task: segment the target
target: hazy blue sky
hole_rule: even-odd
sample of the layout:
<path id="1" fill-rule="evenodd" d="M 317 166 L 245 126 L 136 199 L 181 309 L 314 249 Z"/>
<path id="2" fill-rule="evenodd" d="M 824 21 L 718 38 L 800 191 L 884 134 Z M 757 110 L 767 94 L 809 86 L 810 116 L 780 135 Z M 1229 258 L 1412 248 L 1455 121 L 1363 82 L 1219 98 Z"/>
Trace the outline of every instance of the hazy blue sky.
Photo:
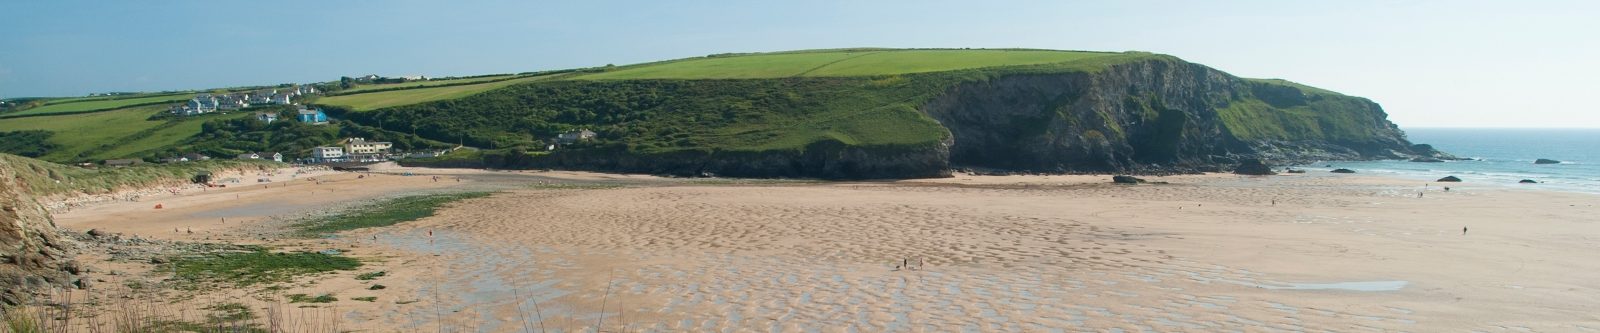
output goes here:
<path id="1" fill-rule="evenodd" d="M 1282 78 L 1370 98 L 1382 104 L 1400 126 L 1555 127 L 1600 127 L 1600 109 L 1592 99 L 1600 89 L 1600 1 L 1102 1 L 955 2 L 933 1 L 574 1 L 550 3 L 511 1 L 0 1 L 0 97 L 83 95 L 90 92 L 167 90 L 333 80 L 342 75 L 470 75 L 632 63 L 718 53 L 849 47 L 1014 47 L 1116 51 L 1141 50 L 1171 54 L 1243 76 Z"/>

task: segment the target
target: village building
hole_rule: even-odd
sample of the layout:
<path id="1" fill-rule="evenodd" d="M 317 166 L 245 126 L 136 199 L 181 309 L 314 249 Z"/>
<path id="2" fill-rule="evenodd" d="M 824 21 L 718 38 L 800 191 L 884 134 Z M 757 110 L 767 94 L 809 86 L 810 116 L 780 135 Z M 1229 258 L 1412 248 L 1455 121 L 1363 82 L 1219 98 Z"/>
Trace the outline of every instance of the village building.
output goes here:
<path id="1" fill-rule="evenodd" d="M 558 134 L 557 140 L 559 143 L 566 144 L 587 140 L 595 138 L 597 134 L 587 129 L 583 129 L 581 130 Z"/>
<path id="2" fill-rule="evenodd" d="M 384 142 L 368 141 L 363 138 L 350 138 L 345 141 L 345 147 L 348 154 L 379 154 L 388 153 L 393 146 L 391 142 Z"/>
<path id="3" fill-rule="evenodd" d="M 343 147 L 339 147 L 335 146 L 331 147 L 323 146 L 325 147 L 316 147 L 312 148 L 312 157 L 315 161 L 322 162 L 336 162 L 345 160 L 346 156 Z"/>
<path id="4" fill-rule="evenodd" d="M 211 157 L 197 153 L 189 153 L 182 156 L 187 161 L 199 161 L 210 160 Z"/>
<path id="5" fill-rule="evenodd" d="M 313 124 L 326 124 L 329 120 L 326 114 L 319 108 L 310 109 L 302 108 L 297 111 L 297 120 L 304 123 Z"/>
<path id="6" fill-rule="evenodd" d="M 278 120 L 279 116 L 277 113 L 267 112 L 257 112 L 256 115 L 256 119 L 270 124 Z"/>
<path id="7" fill-rule="evenodd" d="M 252 152 L 238 155 L 237 159 L 241 160 L 254 159 L 269 159 L 278 162 L 282 162 L 283 156 L 281 153 L 272 152 L 268 153 L 258 152 Z"/>

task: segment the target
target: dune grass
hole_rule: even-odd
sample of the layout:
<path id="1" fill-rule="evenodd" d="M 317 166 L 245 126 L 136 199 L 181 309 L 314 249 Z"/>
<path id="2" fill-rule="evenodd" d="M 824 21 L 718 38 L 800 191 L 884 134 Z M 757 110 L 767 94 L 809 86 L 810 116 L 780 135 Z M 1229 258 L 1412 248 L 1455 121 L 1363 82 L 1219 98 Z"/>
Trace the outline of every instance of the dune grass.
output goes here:
<path id="1" fill-rule="evenodd" d="M 296 233 L 305 237 L 317 237 L 348 230 L 388 226 L 404 222 L 412 221 L 432 216 L 440 207 L 455 201 L 488 196 L 490 192 L 468 192 L 462 193 L 421 195 L 396 198 L 387 200 L 368 206 L 355 209 L 340 214 L 303 221 L 295 224 Z"/>
<path id="2" fill-rule="evenodd" d="M 323 97 L 316 100 L 315 104 L 338 106 L 347 108 L 356 111 L 363 111 L 395 106 L 414 104 L 439 100 L 454 99 L 469 96 L 494 89 L 516 84 L 530 82 L 545 79 L 549 76 L 535 76 L 524 78 L 476 84 L 397 90 Z"/>
<path id="3" fill-rule="evenodd" d="M 795 77 L 838 77 L 906 74 L 1004 66 L 1032 65 L 1075 61 L 1113 55 L 1118 53 L 1042 50 L 901 50 L 854 49 L 844 50 L 774 53 L 697 58 L 627 67 L 605 72 L 578 76 L 577 79 L 605 80 L 634 79 L 739 79 Z"/>
<path id="4" fill-rule="evenodd" d="M 35 115 L 42 114 L 81 112 L 85 111 L 111 109 L 144 104 L 157 103 L 177 103 L 192 98 L 197 94 L 191 93 L 179 93 L 175 94 L 161 94 L 139 95 L 125 98 L 107 99 L 94 98 L 55 100 L 48 102 L 44 105 L 6 114 L 6 116 Z"/>
<path id="5" fill-rule="evenodd" d="M 145 187 L 157 184 L 189 181 L 198 171 L 211 171 L 283 167 L 284 164 L 267 160 L 215 160 L 169 164 L 149 164 L 120 168 L 85 169 L 7 154 L 0 154 L 0 167 L 9 168 L 16 171 L 16 176 L 36 195 L 52 195 L 72 193 L 108 193 L 119 189 Z"/>

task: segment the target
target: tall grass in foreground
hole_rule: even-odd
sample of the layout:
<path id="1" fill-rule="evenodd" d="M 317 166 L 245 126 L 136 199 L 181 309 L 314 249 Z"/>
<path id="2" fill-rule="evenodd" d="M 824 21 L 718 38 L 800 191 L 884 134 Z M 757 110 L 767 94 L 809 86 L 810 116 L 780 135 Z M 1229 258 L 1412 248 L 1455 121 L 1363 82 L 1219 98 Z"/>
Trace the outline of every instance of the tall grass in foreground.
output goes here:
<path id="1" fill-rule="evenodd" d="M 155 298 L 138 290 L 127 289 L 104 292 L 62 289 L 52 292 L 47 299 L 34 300 L 28 305 L 0 309 L 0 333 L 103 333 L 188 332 L 211 333 L 341 332 L 342 317 L 335 307 L 307 307 L 288 304 L 278 300 L 263 300 L 247 298 L 221 298 L 176 300 Z"/>

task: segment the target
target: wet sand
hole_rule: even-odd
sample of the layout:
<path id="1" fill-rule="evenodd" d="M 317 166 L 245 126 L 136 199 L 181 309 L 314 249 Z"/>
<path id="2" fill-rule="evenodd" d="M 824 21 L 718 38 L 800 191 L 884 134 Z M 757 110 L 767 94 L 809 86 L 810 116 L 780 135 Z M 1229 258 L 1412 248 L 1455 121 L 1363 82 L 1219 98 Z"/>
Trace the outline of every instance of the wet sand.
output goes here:
<path id="1" fill-rule="evenodd" d="M 158 232 L 184 221 L 202 222 L 216 214 L 272 215 L 328 202 L 414 191 L 500 184 L 500 194 L 455 204 L 431 218 L 391 227 L 353 231 L 338 239 L 269 241 L 305 248 L 338 247 L 370 262 L 361 272 L 383 270 L 390 274 L 374 282 L 354 281 L 352 272 L 320 277 L 290 292 L 380 297 L 377 302 L 338 302 L 346 326 L 371 331 L 453 330 L 494 332 L 549 331 L 781 331 L 785 332 L 920 331 L 1046 332 L 1057 331 L 1600 331 L 1600 262 L 1591 259 L 1600 244 L 1597 196 L 1458 184 L 1448 193 L 1435 186 L 1419 199 L 1420 183 L 1379 178 L 1332 175 L 1146 177 L 1166 185 L 1110 186 L 1108 176 L 977 176 L 893 182 L 731 184 L 583 173 L 526 173 L 449 170 L 469 181 L 433 183 L 425 176 L 392 176 L 272 189 L 244 189 L 240 200 L 213 202 L 202 194 L 158 214 L 123 203 L 79 210 L 57 218 L 66 227 Z M 633 185 L 617 187 L 553 188 L 533 184 L 550 181 Z M 327 189 L 339 200 L 323 201 L 297 193 L 296 187 Z M 220 226 L 204 230 L 217 237 L 234 237 L 247 226 Z M 370 283 L 383 283 L 388 290 L 366 291 Z M 427 175 L 426 169 L 393 169 Z"/>

